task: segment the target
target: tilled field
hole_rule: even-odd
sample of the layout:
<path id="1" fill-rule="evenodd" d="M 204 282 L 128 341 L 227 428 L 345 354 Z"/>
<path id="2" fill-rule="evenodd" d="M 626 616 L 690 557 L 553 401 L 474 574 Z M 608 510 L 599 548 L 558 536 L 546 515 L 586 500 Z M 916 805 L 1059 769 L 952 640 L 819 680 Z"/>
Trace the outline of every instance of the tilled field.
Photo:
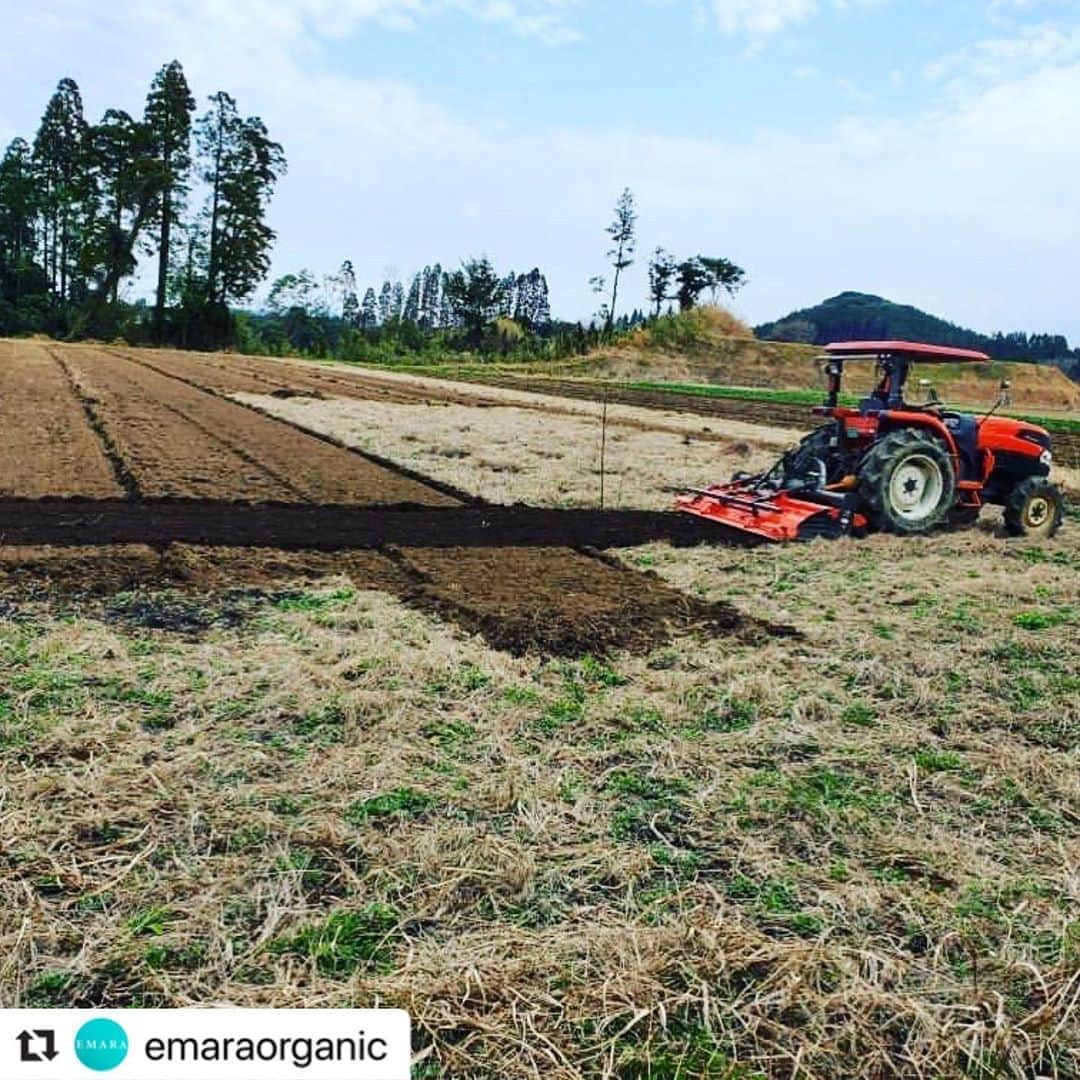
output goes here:
<path id="1" fill-rule="evenodd" d="M 801 430 L 808 426 L 808 408 L 803 405 L 730 399 L 685 393 L 639 389 L 571 380 L 503 376 L 491 379 L 491 384 L 511 389 L 585 400 L 600 401 L 689 413 L 694 415 L 755 422 Z M 1073 432 L 1055 432 L 1053 437 L 1058 461 L 1069 468 L 1080 468 L 1080 434 Z"/>
<path id="2" fill-rule="evenodd" d="M 670 514 L 613 514 L 485 507 L 475 498 L 350 449 L 228 398 L 224 394 L 257 391 L 263 395 L 377 394 L 383 401 L 417 400 L 404 392 L 315 369 L 309 374 L 275 362 L 34 343 L 3 343 L 2 387 L 7 458 L 0 503 L 0 529 L 6 541 L 0 572 L 10 589 L 39 592 L 51 582 L 83 595 L 112 589 L 183 585 L 198 588 L 234 573 L 238 581 L 262 586 L 305 575 L 346 572 L 359 587 L 386 591 L 484 636 L 490 643 L 514 653 L 574 654 L 655 645 L 674 629 L 756 633 L 761 629 L 726 604 L 701 604 L 653 578 L 575 550 L 665 539 L 693 544 L 705 531 Z M 201 552 L 197 568 L 175 555 L 176 545 L 195 545 Z"/>
<path id="3" fill-rule="evenodd" d="M 438 401 L 483 407 L 505 404 L 505 400 L 483 394 L 483 386 L 547 397 L 548 404 L 518 404 L 542 410 L 560 411 L 559 402 L 577 401 L 617 405 L 802 431 L 812 425 L 812 416 L 805 405 L 714 397 L 671 391 L 659 391 L 588 380 L 500 374 L 469 377 L 468 388 L 455 389 L 452 383 L 435 384 L 433 380 L 407 381 L 367 370 L 348 371 L 340 367 L 305 365 L 251 357 L 220 357 L 168 351 L 149 353 L 126 350 L 125 355 L 135 356 L 159 369 L 227 394 L 267 394 L 284 398 L 297 396 L 358 398 L 403 404 Z M 1080 432 L 1054 432 L 1055 452 L 1060 463 L 1070 469 L 1080 469 Z M 634 421 L 619 421 L 633 427 Z"/>
<path id="4" fill-rule="evenodd" d="M 457 501 L 422 484 L 176 378 L 167 377 L 141 363 L 100 350 L 53 350 L 59 364 L 71 372 L 72 382 L 94 420 L 127 483 L 137 495 L 149 498 L 201 498 L 253 503 L 277 501 L 359 505 L 417 504 L 427 506 L 449 506 Z"/>
<path id="5" fill-rule="evenodd" d="M 68 388 L 63 370 L 42 346 L 0 341 L 0 449 L 3 465 L 0 474 L 0 496 L 28 498 L 82 496 L 93 498 L 117 497 L 123 493 L 101 443 L 88 424 L 82 405 Z"/>

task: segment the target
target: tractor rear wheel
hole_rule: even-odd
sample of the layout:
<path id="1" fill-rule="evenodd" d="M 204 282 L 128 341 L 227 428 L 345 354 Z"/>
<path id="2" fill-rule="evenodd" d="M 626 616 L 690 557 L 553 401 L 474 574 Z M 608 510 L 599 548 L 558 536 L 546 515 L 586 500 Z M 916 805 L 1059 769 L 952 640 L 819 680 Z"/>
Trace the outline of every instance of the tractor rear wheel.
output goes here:
<path id="1" fill-rule="evenodd" d="M 1017 485 L 1010 494 L 1005 506 L 1004 519 L 1007 532 L 1014 536 L 1028 536 L 1040 539 L 1048 539 L 1054 536 L 1060 528 L 1064 517 L 1064 499 L 1060 488 L 1046 479 L 1039 477 L 1030 477 Z"/>
<path id="2" fill-rule="evenodd" d="M 886 435 L 866 453 L 859 471 L 859 493 L 866 514 L 874 528 L 902 535 L 914 535 L 928 532 L 940 524 L 956 502 L 956 480 L 950 455 L 939 441 L 911 429 L 901 429 Z"/>

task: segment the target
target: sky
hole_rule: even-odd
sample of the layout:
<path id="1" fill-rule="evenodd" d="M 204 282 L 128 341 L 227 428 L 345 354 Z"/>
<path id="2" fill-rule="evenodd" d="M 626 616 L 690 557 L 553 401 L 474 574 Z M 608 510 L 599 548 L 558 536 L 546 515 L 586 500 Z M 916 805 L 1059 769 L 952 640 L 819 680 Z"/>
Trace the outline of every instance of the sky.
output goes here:
<path id="1" fill-rule="evenodd" d="M 646 263 L 652 249 L 728 257 L 747 269 L 750 282 L 732 305 L 750 323 L 770 320 L 850 288 L 912 304 L 976 329 L 1061 332 L 1080 345 L 1080 0 L 109 0 L 5 0 L 0 48 L 0 143 L 33 133 L 58 79 L 76 79 L 92 120 L 112 106 L 140 113 L 153 73 L 169 59 L 180 59 L 202 110 L 213 91 L 228 90 L 246 115 L 261 115 L 290 161 L 270 211 L 277 234 L 273 275 L 307 268 L 321 275 L 352 259 L 362 288 L 391 273 L 406 279 L 425 264 L 487 255 L 501 271 L 541 268 L 549 278 L 555 315 L 579 319 L 598 308 L 588 279 L 605 272 L 606 225 L 622 188 L 634 191 L 640 216 L 637 260 L 624 291 L 628 305 L 646 306 Z"/>

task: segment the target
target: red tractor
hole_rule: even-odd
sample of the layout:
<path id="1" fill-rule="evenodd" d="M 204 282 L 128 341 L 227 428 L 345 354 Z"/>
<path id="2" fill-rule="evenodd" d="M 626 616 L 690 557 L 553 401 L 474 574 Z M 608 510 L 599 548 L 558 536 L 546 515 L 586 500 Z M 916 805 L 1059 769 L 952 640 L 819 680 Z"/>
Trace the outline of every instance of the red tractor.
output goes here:
<path id="1" fill-rule="evenodd" d="M 983 353 L 904 342 L 844 342 L 827 346 L 823 359 L 828 381 L 827 399 L 813 413 L 830 418 L 764 474 L 753 476 L 738 473 L 730 484 L 692 491 L 678 500 L 678 510 L 775 541 L 840 536 L 878 530 L 904 535 L 923 534 L 944 523 L 973 524 L 985 504 L 1002 505 L 1009 534 L 1049 538 L 1059 530 L 1065 512 L 1062 491 L 1048 479 L 1053 460 L 1049 432 L 1034 424 L 990 413 L 982 417 L 948 410 L 937 403 L 914 405 L 904 402 L 903 391 L 913 363 L 988 363 L 990 358 Z M 841 406 L 840 398 L 845 362 L 874 361 L 880 376 L 877 386 L 857 408 Z"/>

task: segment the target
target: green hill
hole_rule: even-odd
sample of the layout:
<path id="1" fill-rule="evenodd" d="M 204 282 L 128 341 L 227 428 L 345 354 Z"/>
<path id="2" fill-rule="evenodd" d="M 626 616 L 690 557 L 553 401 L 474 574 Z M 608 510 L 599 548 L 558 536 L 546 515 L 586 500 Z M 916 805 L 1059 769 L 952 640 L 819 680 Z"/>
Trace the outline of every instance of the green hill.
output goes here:
<path id="1" fill-rule="evenodd" d="M 794 312 L 780 320 L 754 328 L 758 337 L 780 341 L 795 341 L 818 345 L 840 340 L 882 340 L 897 339 L 923 341 L 941 345 L 979 349 L 998 359 L 1056 363 L 1075 378 L 1080 378 L 1080 351 L 1072 351 L 1064 335 L 1015 333 L 988 335 L 964 328 L 912 306 L 899 304 L 877 296 L 855 292 L 845 292 L 813 307 Z"/>

